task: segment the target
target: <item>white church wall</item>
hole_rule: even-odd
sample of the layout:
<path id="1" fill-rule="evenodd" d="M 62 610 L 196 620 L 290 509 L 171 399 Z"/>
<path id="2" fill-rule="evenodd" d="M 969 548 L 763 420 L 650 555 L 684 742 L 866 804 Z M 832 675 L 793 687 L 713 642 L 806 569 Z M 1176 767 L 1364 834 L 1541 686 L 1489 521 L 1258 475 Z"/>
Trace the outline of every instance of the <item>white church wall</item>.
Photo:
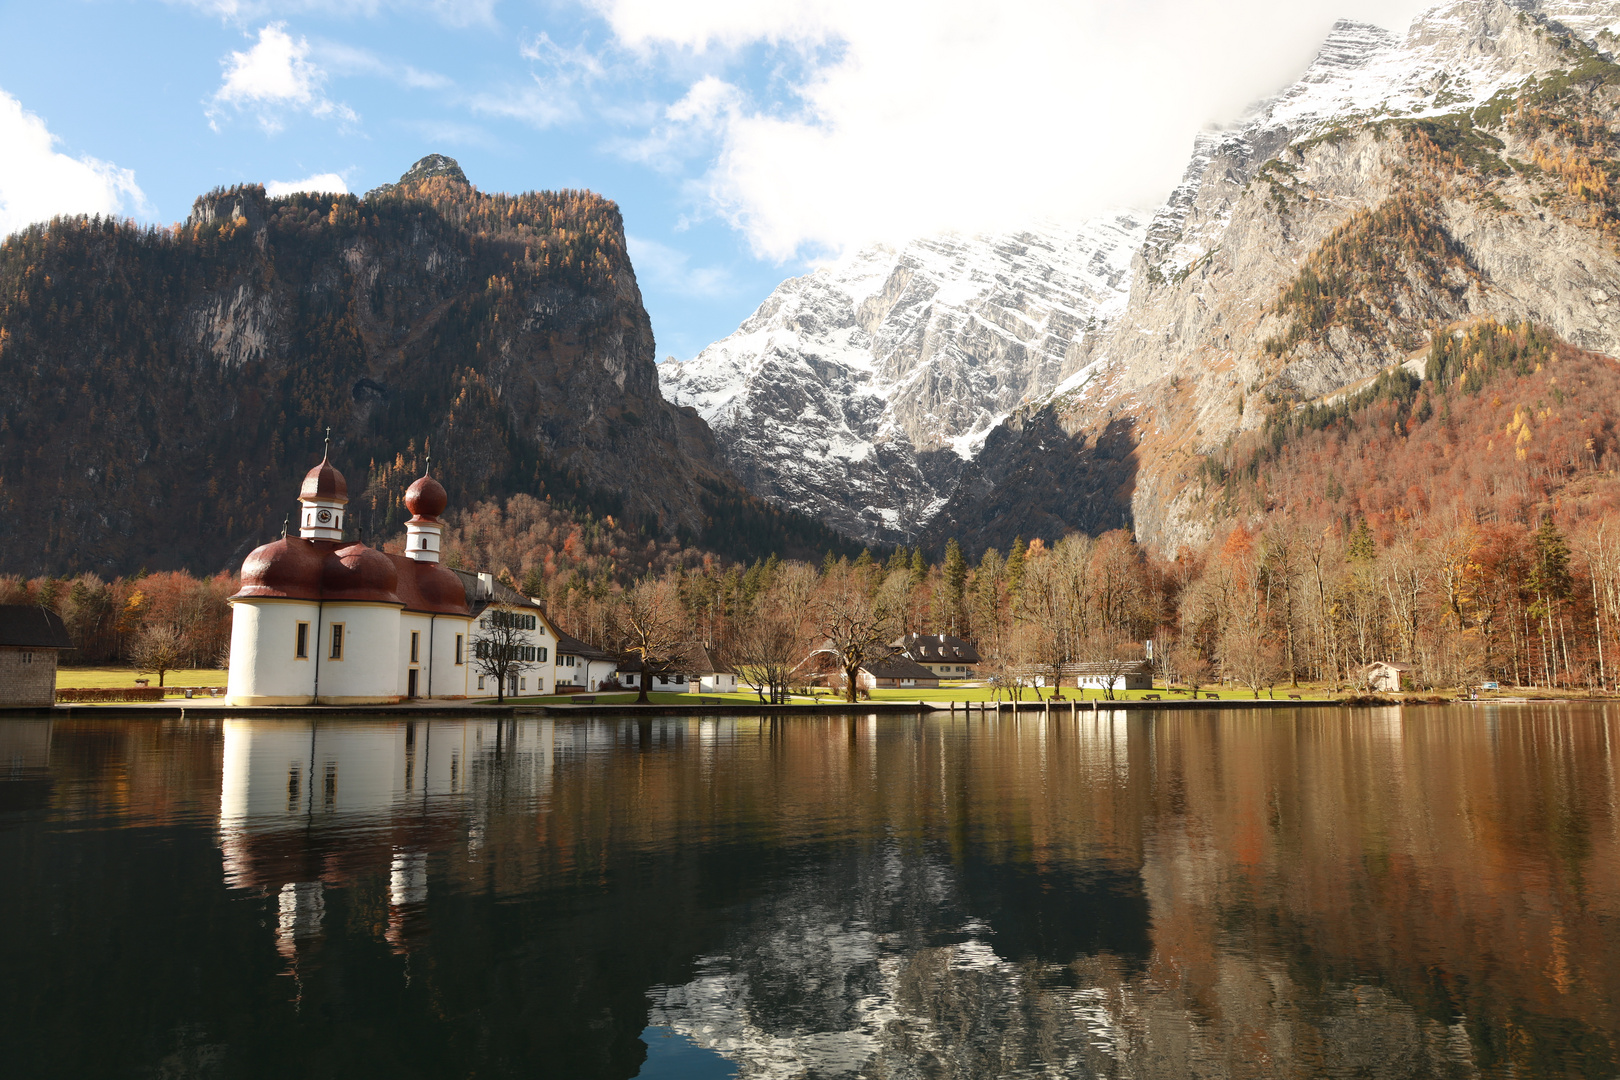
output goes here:
<path id="1" fill-rule="evenodd" d="M 261 599 L 233 604 L 231 659 L 226 692 L 230 704 L 243 706 L 308 704 L 313 701 L 318 605 L 307 601 Z M 298 623 L 308 624 L 306 657 L 297 657 Z"/>
<path id="2" fill-rule="evenodd" d="M 377 603 L 329 603 L 324 606 L 320 648 L 319 700 L 321 704 L 359 704 L 392 702 L 401 697 L 399 648 L 401 615 L 399 607 Z M 341 658 L 333 658 L 333 627 L 343 626 Z"/>
<path id="3" fill-rule="evenodd" d="M 433 621 L 433 642 L 431 662 L 431 681 L 428 685 L 432 696 L 438 698 L 467 696 L 471 656 L 472 620 L 466 617 L 439 615 Z M 457 641 L 460 637 L 460 656 L 457 662 Z"/>

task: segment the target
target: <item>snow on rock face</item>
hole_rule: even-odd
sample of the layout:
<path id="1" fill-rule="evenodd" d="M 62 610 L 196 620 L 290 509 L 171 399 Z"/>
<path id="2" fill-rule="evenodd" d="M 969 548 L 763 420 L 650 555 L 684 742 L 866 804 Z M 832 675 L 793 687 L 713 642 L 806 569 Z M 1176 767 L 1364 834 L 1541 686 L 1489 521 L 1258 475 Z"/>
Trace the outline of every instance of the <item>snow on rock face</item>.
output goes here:
<path id="1" fill-rule="evenodd" d="M 736 332 L 687 362 L 660 365 L 662 392 L 677 404 L 692 406 L 709 422 L 729 463 L 751 490 L 774 501 L 810 513 L 861 540 L 907 542 L 941 505 L 988 432 L 1016 407 L 1056 387 L 1084 339 L 1113 318 L 1127 295 L 1130 259 L 1144 237 L 1143 224 L 1131 215 L 1116 215 L 1070 230 L 1047 227 L 988 237 L 935 236 L 895 247 L 872 247 L 807 275 L 784 282 Z"/>
<path id="2" fill-rule="evenodd" d="M 1419 15 L 1404 38 L 1371 24 L 1338 20 L 1301 78 L 1278 94 L 1257 104 L 1231 128 L 1203 133 L 1196 140 L 1185 178 L 1151 220 L 1143 255 L 1162 277 L 1183 271 L 1215 247 L 1229 220 L 1231 205 L 1257 170 L 1289 145 L 1335 127 L 1382 118 L 1439 116 L 1482 104 L 1501 91 L 1567 62 L 1568 56 L 1540 29 L 1541 17 L 1594 43 L 1604 34 L 1619 47 L 1620 4 L 1612 0 L 1516 0 L 1450 0 Z"/>

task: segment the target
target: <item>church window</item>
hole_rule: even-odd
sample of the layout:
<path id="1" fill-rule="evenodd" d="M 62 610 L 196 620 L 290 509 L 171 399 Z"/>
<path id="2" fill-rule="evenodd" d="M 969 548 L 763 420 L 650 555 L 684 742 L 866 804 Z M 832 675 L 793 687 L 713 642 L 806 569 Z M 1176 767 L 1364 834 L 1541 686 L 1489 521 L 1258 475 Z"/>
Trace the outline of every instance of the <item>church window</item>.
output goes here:
<path id="1" fill-rule="evenodd" d="M 419 643 L 420 635 L 418 631 L 411 631 L 410 638 L 410 662 L 415 663 L 419 662 Z"/>
<path id="2" fill-rule="evenodd" d="M 338 661 L 343 660 L 344 636 L 345 623 L 333 623 L 331 629 L 329 660 Z"/>
<path id="3" fill-rule="evenodd" d="M 464 663 L 463 654 L 463 649 L 464 635 L 458 634 L 455 638 L 455 664 L 459 666 Z M 480 688 L 482 688 L 481 681 Z"/>
<path id="4" fill-rule="evenodd" d="M 309 655 L 309 623 L 301 621 L 296 624 L 295 647 L 295 659 L 307 659 Z"/>

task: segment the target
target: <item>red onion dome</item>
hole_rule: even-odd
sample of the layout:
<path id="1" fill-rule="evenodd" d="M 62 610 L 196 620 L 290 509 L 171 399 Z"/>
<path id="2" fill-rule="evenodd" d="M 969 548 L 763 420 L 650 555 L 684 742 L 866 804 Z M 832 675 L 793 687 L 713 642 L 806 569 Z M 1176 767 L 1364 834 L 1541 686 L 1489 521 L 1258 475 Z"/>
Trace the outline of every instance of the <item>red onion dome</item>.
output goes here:
<path id="1" fill-rule="evenodd" d="M 295 536 L 289 536 L 259 547 L 249 554 L 243 565 L 238 598 L 266 597 L 316 600 L 321 597 L 323 561 L 329 549 Z"/>
<path id="2" fill-rule="evenodd" d="M 408 559 L 404 561 L 413 571 L 420 610 L 443 614 L 465 615 L 470 613 L 462 580 L 451 570 L 441 565 L 427 562 L 414 562 Z"/>
<path id="3" fill-rule="evenodd" d="M 328 601 L 366 601 L 402 604 L 397 592 L 398 577 L 393 560 L 387 555 L 359 542 L 335 550 L 325 558 L 321 576 L 321 596 Z"/>
<path id="4" fill-rule="evenodd" d="M 303 481 L 299 495 L 300 500 L 319 500 L 334 501 L 345 505 L 347 501 L 347 485 L 343 476 L 323 457 L 322 461 L 307 473 Z"/>
<path id="5" fill-rule="evenodd" d="M 442 485 L 430 476 L 423 476 L 410 485 L 404 497 L 404 507 L 418 519 L 436 519 L 443 513 L 447 506 L 448 501 L 446 492 Z"/>

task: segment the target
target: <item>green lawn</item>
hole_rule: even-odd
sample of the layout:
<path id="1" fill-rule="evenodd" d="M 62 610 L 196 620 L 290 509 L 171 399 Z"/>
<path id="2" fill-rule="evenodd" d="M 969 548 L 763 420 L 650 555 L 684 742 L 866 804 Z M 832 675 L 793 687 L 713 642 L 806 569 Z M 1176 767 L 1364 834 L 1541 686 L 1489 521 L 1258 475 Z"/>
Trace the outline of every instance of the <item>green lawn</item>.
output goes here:
<path id="1" fill-rule="evenodd" d="M 128 667 L 75 667 L 57 669 L 57 689 L 69 688 L 80 689 L 126 687 L 134 687 L 136 678 L 147 678 L 152 686 L 157 686 L 157 674 L 137 672 Z M 164 681 L 165 687 L 225 687 L 228 673 L 223 670 L 196 669 L 166 671 Z"/>
<path id="2" fill-rule="evenodd" d="M 989 687 L 946 684 L 938 688 L 881 689 L 872 691 L 872 701 L 938 701 L 979 702 L 996 700 L 996 692 Z M 1161 684 L 1150 690 L 1115 691 L 1114 700 L 1140 701 L 1150 694 L 1157 694 L 1163 700 L 1188 700 L 1186 692 L 1170 692 Z M 1290 694 L 1299 694 L 1302 699 L 1336 698 L 1343 695 L 1321 686 L 1303 686 L 1297 689 L 1279 685 L 1275 692 L 1276 698 L 1286 700 Z M 1213 695 L 1223 700 L 1253 700 L 1254 694 L 1246 688 L 1220 687 L 1201 687 L 1199 691 L 1200 700 Z M 1066 686 L 1060 691 L 1064 700 L 1108 700 L 1103 691 L 1094 689 L 1077 690 Z M 1046 699 L 1052 695 L 1052 690 L 1031 688 L 1024 691 L 1021 700 L 1027 703 Z M 1262 689 L 1261 698 L 1266 699 L 1272 695 Z M 1009 700 L 1004 690 L 1000 696 L 1001 700 Z"/>
<path id="3" fill-rule="evenodd" d="M 980 686 L 946 685 L 936 688 L 877 689 L 868 700 L 879 702 L 988 702 L 994 700 L 994 690 Z M 652 704 L 694 704 L 698 698 L 718 699 L 728 703 L 758 705 L 759 697 L 751 691 L 732 693 L 651 693 L 649 697 Z M 1278 686 L 1275 697 L 1285 701 L 1289 694 L 1297 693 L 1304 699 L 1336 698 L 1343 695 L 1325 687 L 1307 686 L 1296 689 Z M 1161 686 L 1151 691 L 1116 691 L 1114 700 L 1141 701 L 1149 694 L 1158 694 L 1162 700 L 1187 700 L 1186 692 L 1170 693 Z M 1245 688 L 1210 688 L 1199 689 L 1200 700 L 1214 695 L 1223 700 L 1253 700 L 1253 694 Z M 548 695 L 507 698 L 508 704 L 531 705 L 568 704 L 576 695 Z M 597 704 L 630 704 L 636 701 L 635 691 L 590 694 Z M 1071 687 L 1062 690 L 1063 700 L 1107 700 L 1102 691 L 1091 689 L 1080 692 Z M 842 701 L 842 696 L 824 693 L 814 696 L 794 695 L 790 703 L 834 703 Z M 1027 689 L 1020 700 L 1030 703 L 1050 697 L 1051 691 Z M 1267 699 L 1271 696 L 1262 690 L 1261 699 Z M 494 703 L 496 699 L 491 697 L 480 700 Z"/>
<path id="4" fill-rule="evenodd" d="M 649 701 L 654 704 L 695 704 L 699 698 L 720 700 L 730 704 L 760 705 L 760 697 L 752 691 L 731 693 L 701 693 L 649 692 Z M 571 703 L 578 694 L 508 697 L 505 703 L 521 705 L 550 705 Z M 583 694 L 594 699 L 596 704 L 634 704 L 638 697 L 634 690 Z M 796 704 L 830 700 L 825 696 L 818 698 L 796 695 L 789 701 Z M 479 703 L 494 703 L 496 698 L 481 698 Z"/>

